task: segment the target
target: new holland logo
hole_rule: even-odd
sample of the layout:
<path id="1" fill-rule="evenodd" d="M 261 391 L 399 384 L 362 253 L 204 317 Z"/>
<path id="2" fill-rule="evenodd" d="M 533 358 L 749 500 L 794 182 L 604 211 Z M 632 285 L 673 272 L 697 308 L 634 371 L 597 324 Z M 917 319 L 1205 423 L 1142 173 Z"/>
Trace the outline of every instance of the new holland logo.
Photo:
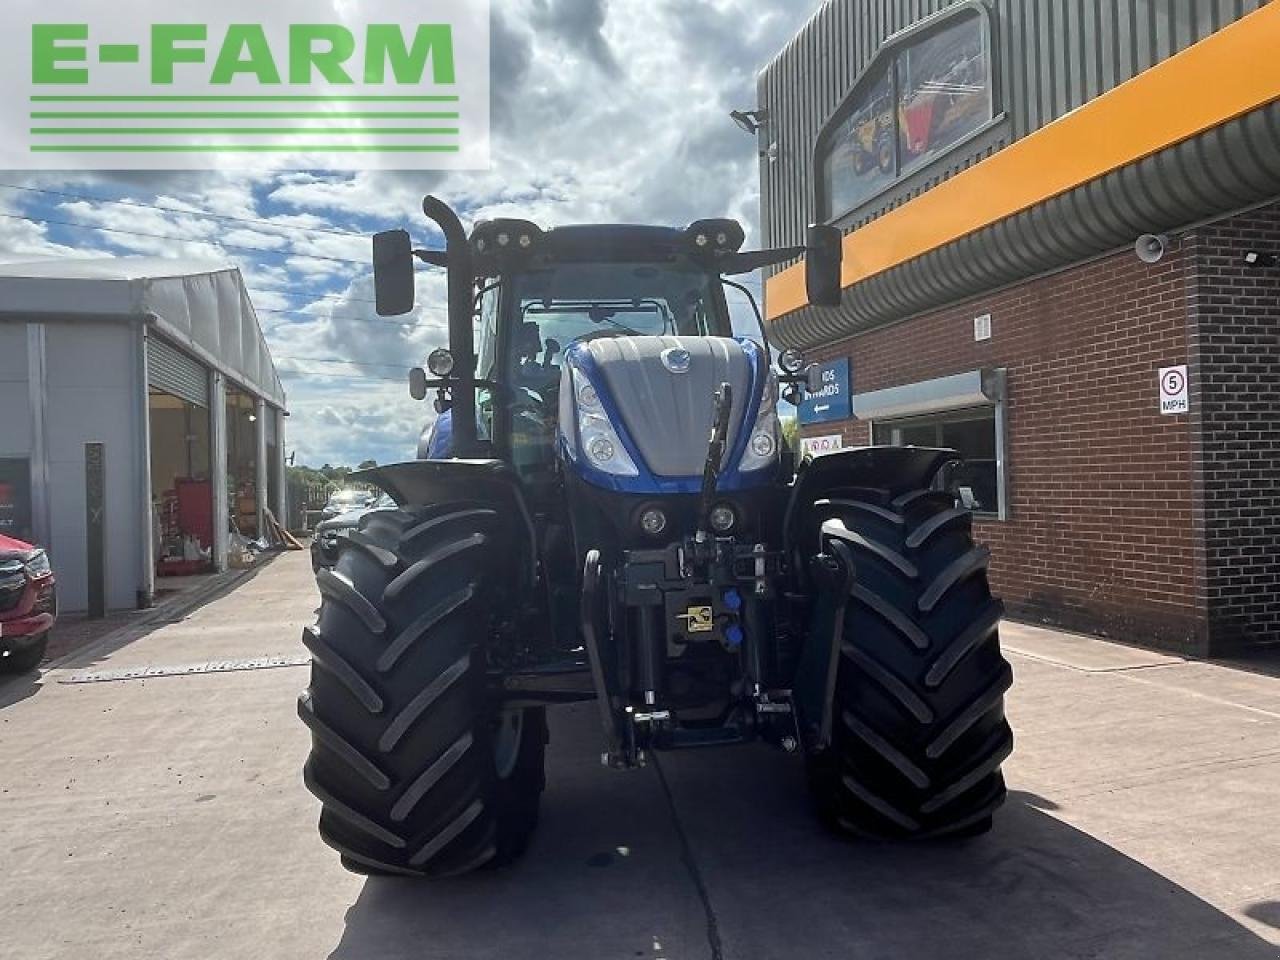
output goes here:
<path id="1" fill-rule="evenodd" d="M 690 353 L 682 348 L 669 348 L 661 352 L 661 361 L 666 369 L 673 374 L 685 374 L 689 372 L 692 359 Z"/>

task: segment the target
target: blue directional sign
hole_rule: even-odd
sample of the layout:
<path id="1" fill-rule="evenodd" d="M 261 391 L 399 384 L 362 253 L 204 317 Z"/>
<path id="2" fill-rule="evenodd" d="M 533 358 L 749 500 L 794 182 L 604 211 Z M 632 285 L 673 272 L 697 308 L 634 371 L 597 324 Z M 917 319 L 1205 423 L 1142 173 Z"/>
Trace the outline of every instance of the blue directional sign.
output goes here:
<path id="1" fill-rule="evenodd" d="M 848 419 L 852 414 L 852 390 L 850 362 L 848 357 L 825 362 L 819 365 L 821 389 L 815 393 L 806 392 L 805 397 L 799 408 L 799 419 L 802 424 L 820 423 Z"/>

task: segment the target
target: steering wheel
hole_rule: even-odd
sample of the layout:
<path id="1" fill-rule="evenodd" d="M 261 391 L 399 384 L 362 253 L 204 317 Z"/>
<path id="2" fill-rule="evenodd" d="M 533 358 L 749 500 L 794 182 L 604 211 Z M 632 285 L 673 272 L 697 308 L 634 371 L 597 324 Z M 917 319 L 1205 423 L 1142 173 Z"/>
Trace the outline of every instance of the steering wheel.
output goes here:
<path id="1" fill-rule="evenodd" d="M 514 389 L 510 406 L 511 416 L 515 418 L 523 416 L 533 421 L 543 428 L 548 429 L 554 424 L 556 404 L 533 387 L 520 386 Z"/>

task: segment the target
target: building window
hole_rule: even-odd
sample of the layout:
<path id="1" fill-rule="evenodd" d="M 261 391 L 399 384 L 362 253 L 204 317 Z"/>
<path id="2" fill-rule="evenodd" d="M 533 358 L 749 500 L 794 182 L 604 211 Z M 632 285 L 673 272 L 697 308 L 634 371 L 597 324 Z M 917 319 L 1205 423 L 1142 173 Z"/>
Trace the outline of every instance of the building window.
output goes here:
<path id="1" fill-rule="evenodd" d="M 948 466 L 938 477 L 936 485 L 953 493 L 961 504 L 981 515 L 1001 518 L 1006 514 L 1001 472 L 999 468 L 1002 426 L 999 405 L 993 405 L 938 414 L 875 422 L 873 426 L 873 442 L 880 445 L 954 448 L 963 459 Z"/>
<path id="2" fill-rule="evenodd" d="M 826 215 L 829 219 L 837 211 L 849 211 L 896 179 L 897 167 L 892 103 L 893 97 L 889 71 L 882 66 L 862 83 L 850 102 L 850 110 L 831 135 L 822 164 L 822 175 L 827 201 Z"/>
<path id="3" fill-rule="evenodd" d="M 989 23 L 985 13 L 972 5 L 942 16 L 939 22 L 927 21 L 887 40 L 818 138 L 817 157 L 820 210 L 826 220 L 833 220 L 857 208 L 903 175 L 934 160 L 989 122 L 994 116 L 991 69 Z"/>

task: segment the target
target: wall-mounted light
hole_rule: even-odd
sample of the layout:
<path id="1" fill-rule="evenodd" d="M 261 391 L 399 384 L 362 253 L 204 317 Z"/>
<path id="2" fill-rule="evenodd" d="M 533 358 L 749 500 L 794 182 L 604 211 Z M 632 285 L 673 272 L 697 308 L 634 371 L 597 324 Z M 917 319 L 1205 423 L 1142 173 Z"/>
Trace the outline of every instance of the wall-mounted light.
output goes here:
<path id="1" fill-rule="evenodd" d="M 1249 268 L 1260 269 L 1265 269 L 1274 268 L 1280 265 L 1280 259 L 1276 255 L 1253 250 L 1246 252 L 1243 258 L 1244 265 Z"/>
<path id="2" fill-rule="evenodd" d="M 247 414 L 249 422 L 253 423 L 257 421 L 257 415 L 252 413 Z"/>
<path id="3" fill-rule="evenodd" d="M 1143 263 L 1152 264 L 1159 262 L 1174 245 L 1174 241 L 1166 234 L 1144 234 L 1137 239 L 1134 246 L 1135 254 Z"/>
<path id="4" fill-rule="evenodd" d="M 765 126 L 769 115 L 767 109 L 761 108 L 749 111 L 732 110 L 730 116 L 742 131 L 750 135 L 756 135 L 761 128 Z"/>

